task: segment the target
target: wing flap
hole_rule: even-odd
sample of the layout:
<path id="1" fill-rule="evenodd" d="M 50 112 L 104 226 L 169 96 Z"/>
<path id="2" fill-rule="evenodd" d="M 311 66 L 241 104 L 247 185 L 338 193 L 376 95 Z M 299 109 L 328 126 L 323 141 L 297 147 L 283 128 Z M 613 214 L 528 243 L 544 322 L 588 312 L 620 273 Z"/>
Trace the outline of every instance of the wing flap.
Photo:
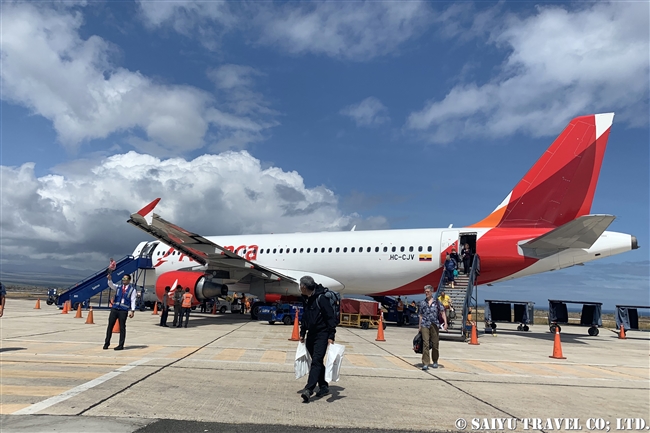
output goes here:
<path id="1" fill-rule="evenodd" d="M 559 251 L 571 248 L 578 248 L 587 249 L 591 247 L 614 220 L 616 216 L 610 215 L 585 215 L 567 223 L 543 235 L 519 245 L 523 251 L 525 256 L 529 257 L 540 258 L 546 257 Z"/>

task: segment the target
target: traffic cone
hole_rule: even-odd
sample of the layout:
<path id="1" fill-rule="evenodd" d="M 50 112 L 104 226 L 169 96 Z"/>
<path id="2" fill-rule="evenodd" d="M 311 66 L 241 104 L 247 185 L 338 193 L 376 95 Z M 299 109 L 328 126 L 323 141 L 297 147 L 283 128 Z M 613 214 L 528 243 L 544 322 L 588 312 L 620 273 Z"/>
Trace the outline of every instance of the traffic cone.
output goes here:
<path id="1" fill-rule="evenodd" d="M 91 305 L 85 324 L 94 324 L 94 320 L 92 307 Z"/>
<path id="2" fill-rule="evenodd" d="M 212 315 L 216 315 L 217 314 L 216 303 L 215 301 L 213 304 L 213 305 L 211 313 Z"/>
<path id="3" fill-rule="evenodd" d="M 81 303 L 79 303 L 78 306 L 78 308 L 76 312 L 75 318 L 83 318 L 82 316 Z"/>
<path id="4" fill-rule="evenodd" d="M 293 329 L 292 335 L 289 341 L 299 341 L 300 339 L 299 330 L 298 309 L 296 309 L 294 320 Z"/>
<path id="5" fill-rule="evenodd" d="M 152 315 L 158 315 L 158 303 L 156 302 L 155 301 L 153 310 Z"/>
<path id="6" fill-rule="evenodd" d="M 561 346 L 560 335 L 559 329 L 560 328 L 556 327 L 556 331 L 554 339 L 553 355 L 548 357 L 550 358 L 561 359 L 566 359 L 566 357 L 563 357 Z"/>
<path id="7" fill-rule="evenodd" d="M 37 299 L 34 309 L 41 309 L 40 304 L 40 299 Z"/>
<path id="8" fill-rule="evenodd" d="M 472 325 L 471 336 L 469 344 L 472 345 L 479 345 L 477 334 L 476 322 L 472 322 Z"/>
<path id="9" fill-rule="evenodd" d="M 381 312 L 380 315 L 378 330 L 377 334 L 376 341 L 386 341 L 384 337 L 383 320 L 383 312 Z"/>
<path id="10" fill-rule="evenodd" d="M 619 330 L 619 339 L 626 339 L 626 335 L 624 326 L 625 325 L 621 324 Z"/>
<path id="11" fill-rule="evenodd" d="M 119 319 L 118 321 L 117 319 L 112 330 L 112 333 L 119 333 L 120 331 Z"/>
<path id="12" fill-rule="evenodd" d="M 61 314 L 68 314 L 68 305 L 67 300 L 63 305 L 62 312 Z"/>

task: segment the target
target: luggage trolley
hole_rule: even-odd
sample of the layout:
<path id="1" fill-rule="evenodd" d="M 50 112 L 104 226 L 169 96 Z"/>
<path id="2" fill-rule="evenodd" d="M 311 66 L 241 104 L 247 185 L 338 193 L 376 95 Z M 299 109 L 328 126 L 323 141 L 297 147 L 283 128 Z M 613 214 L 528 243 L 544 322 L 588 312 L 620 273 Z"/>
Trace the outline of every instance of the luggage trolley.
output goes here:
<path id="1" fill-rule="evenodd" d="M 517 330 L 526 332 L 529 331 L 529 325 L 533 326 L 534 310 L 534 302 L 524 301 L 494 300 L 485 300 L 485 315 L 486 330 L 491 329 L 489 332 L 496 330 L 497 326 L 495 322 L 502 322 L 511 323 L 515 322 L 519 323 Z M 514 319 L 511 311 L 514 310 Z"/>
<path id="2" fill-rule="evenodd" d="M 650 306 L 619 305 L 616 305 L 616 328 L 619 329 L 622 325 L 625 331 L 630 330 L 640 330 L 638 309 L 650 309 Z"/>
<path id="3" fill-rule="evenodd" d="M 553 300 L 549 300 L 549 308 L 548 317 L 549 329 L 551 333 L 555 333 L 557 328 L 561 332 L 560 324 L 569 324 L 567 304 L 578 304 L 582 305 L 580 320 L 580 326 L 589 326 L 588 333 L 591 336 L 596 336 L 600 333 L 598 327 L 602 326 L 602 321 L 601 317 L 602 309 L 602 303 L 597 302 L 579 301 Z"/>

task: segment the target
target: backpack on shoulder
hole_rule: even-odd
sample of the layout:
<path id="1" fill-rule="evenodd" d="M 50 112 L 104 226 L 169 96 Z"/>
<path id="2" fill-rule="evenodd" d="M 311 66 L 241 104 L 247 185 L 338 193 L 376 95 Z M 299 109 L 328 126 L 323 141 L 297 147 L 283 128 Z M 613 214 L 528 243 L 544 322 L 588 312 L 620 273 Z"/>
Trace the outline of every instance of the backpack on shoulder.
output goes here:
<path id="1" fill-rule="evenodd" d="M 339 293 L 331 290 L 323 286 L 324 293 L 318 296 L 324 296 L 330 303 L 332 307 L 335 314 L 335 321 L 337 325 L 340 323 L 340 307 L 341 297 Z M 319 309 L 321 308 L 318 299 L 317 301 L 317 305 Z"/>

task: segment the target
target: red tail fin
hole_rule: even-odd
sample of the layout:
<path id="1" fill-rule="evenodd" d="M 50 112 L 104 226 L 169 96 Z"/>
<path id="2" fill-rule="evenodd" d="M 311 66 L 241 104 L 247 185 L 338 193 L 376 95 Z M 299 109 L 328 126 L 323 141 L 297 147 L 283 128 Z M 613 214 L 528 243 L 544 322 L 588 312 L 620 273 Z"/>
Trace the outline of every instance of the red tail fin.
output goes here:
<path id="1" fill-rule="evenodd" d="M 471 227 L 558 227 L 590 212 L 597 182 L 614 113 L 605 113 L 574 118 L 537 162 L 526 174 L 501 204 L 490 215 Z"/>

